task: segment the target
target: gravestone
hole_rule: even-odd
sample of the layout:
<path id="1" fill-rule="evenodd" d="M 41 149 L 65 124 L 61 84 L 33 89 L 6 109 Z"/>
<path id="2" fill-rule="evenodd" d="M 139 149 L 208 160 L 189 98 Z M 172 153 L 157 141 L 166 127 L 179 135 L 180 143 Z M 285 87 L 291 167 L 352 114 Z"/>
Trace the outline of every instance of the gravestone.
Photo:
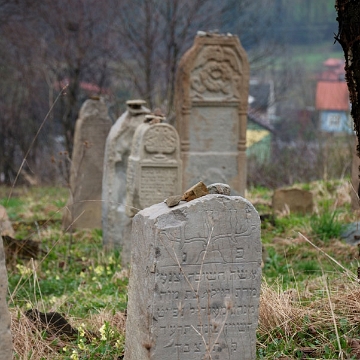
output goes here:
<path id="1" fill-rule="evenodd" d="M 0 205 L 0 236 L 3 235 L 7 235 L 13 237 L 14 237 L 15 233 L 11 223 L 9 219 L 8 215 L 4 206 Z"/>
<path id="2" fill-rule="evenodd" d="M 147 123 L 143 123 L 136 130 L 133 140 L 131 154 L 129 158 L 127 173 L 127 190 L 126 213 L 129 217 L 133 217 L 138 211 L 157 203 L 164 201 L 169 196 L 181 194 L 181 163 L 179 149 L 179 138 L 175 128 L 169 124 L 161 123 L 153 124 Z"/>
<path id="3" fill-rule="evenodd" d="M 169 209 L 164 203 L 154 205 L 140 212 L 134 217 L 132 233 L 132 264 L 129 287 L 128 315 L 126 329 L 125 360 L 155 360 L 160 359 L 173 360 L 211 359 L 222 360 L 254 360 L 256 356 L 256 333 L 260 290 L 262 249 L 260 237 L 260 222 L 259 215 L 251 204 L 242 197 L 210 194 Z"/>
<path id="4" fill-rule="evenodd" d="M 126 189 L 126 174 L 133 136 L 137 127 L 144 122 L 144 116 L 151 111 L 144 106 L 146 102 L 142 100 L 129 100 L 127 103 L 127 109 L 115 123 L 112 127 L 106 141 L 102 187 L 102 217 L 103 243 L 105 247 L 118 247 L 123 245 L 124 237 L 124 232 L 131 232 L 131 220 L 125 213 Z"/>
<path id="5" fill-rule="evenodd" d="M 195 38 L 194 44 L 183 56 L 178 66 L 175 91 L 176 113 L 176 124 L 181 142 L 181 156 L 183 163 L 183 191 L 193 185 L 200 179 L 206 183 L 216 182 L 229 184 L 232 190 L 243 196 L 246 188 L 246 136 L 248 101 L 249 75 L 249 68 L 247 56 L 237 37 L 206 33 Z"/>
<path id="6" fill-rule="evenodd" d="M 131 153 L 128 163 L 127 176 L 126 215 L 131 219 L 140 210 L 163 201 L 170 196 L 181 194 L 181 164 L 179 148 L 179 138 L 175 128 L 169 124 L 161 123 L 152 123 L 156 118 L 139 126 L 134 135 Z M 125 229 L 124 236 L 124 241 L 122 251 L 122 261 L 123 265 L 129 264 L 132 244 L 131 237 L 131 225 Z"/>
<path id="7" fill-rule="evenodd" d="M 10 330 L 11 322 L 7 304 L 6 299 L 8 288 L 7 273 L 5 265 L 5 257 L 2 239 L 0 235 L 0 360 L 8 360 L 13 358 L 12 353 L 12 339 Z"/>
<path id="8" fill-rule="evenodd" d="M 294 188 L 288 189 L 275 189 L 272 199 L 272 204 L 273 212 L 280 213 L 290 211 L 290 213 L 297 213 L 301 214 L 312 213 L 314 209 L 313 194 L 309 191 Z"/>
<path id="9" fill-rule="evenodd" d="M 94 100 L 90 99 L 85 101 L 79 112 L 79 116 L 76 122 L 70 177 L 70 194 L 63 218 L 63 227 L 66 231 L 71 228 L 101 228 L 101 208 L 102 180 L 104 155 L 106 138 L 111 127 L 111 121 L 108 115 L 107 105 L 101 100 Z"/>

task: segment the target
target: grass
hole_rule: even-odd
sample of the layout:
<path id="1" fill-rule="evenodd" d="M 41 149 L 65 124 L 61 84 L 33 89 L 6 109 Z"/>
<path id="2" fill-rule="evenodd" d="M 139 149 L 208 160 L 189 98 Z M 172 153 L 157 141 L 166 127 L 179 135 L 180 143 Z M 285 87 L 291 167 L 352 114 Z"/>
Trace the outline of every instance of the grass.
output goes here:
<path id="1" fill-rule="evenodd" d="M 127 298 L 128 270 L 121 267 L 120 252 L 105 254 L 102 249 L 102 235 L 99 229 L 74 231 L 70 247 L 70 235 L 61 231 L 61 212 L 68 195 L 67 189 L 51 188 L 16 188 L 13 197 L 7 202 L 8 188 L 0 187 L 1 204 L 5 205 L 16 229 L 16 238 L 40 240 L 43 253 L 38 260 L 21 259 L 8 257 L 7 262 L 9 281 L 9 302 L 16 359 L 121 359 L 124 347 Z M 348 193 L 351 189 L 347 180 L 298 184 L 314 193 L 316 214 L 309 215 L 284 214 L 273 222 L 269 221 L 262 224 L 262 239 L 265 250 L 257 350 L 258 359 L 313 359 L 358 358 L 360 351 L 359 331 L 360 307 L 360 288 L 354 276 L 358 266 L 358 249 L 342 242 L 339 238 L 339 230 L 343 224 L 359 220 L 356 214 L 350 210 Z M 62 338 L 39 330 L 23 315 L 31 307 L 43 312 L 55 311 L 64 315 L 71 325 L 80 331 L 75 339 Z M 249 189 L 247 197 L 261 213 L 269 213 L 271 209 L 271 191 L 264 188 Z M 41 221 L 51 219 L 48 223 Z"/>

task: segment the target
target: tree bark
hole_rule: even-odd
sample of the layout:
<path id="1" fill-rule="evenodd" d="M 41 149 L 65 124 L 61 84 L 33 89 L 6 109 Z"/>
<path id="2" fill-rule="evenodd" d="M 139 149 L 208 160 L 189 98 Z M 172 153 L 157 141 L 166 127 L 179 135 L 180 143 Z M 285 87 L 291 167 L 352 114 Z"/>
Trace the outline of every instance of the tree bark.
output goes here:
<path id="1" fill-rule="evenodd" d="M 360 155 L 360 85 L 360 3 L 356 0 L 336 0 L 335 7 L 338 15 L 337 20 L 339 24 L 338 34 L 335 36 L 335 40 L 339 42 L 344 52 L 345 60 L 345 75 L 350 96 L 351 108 L 351 115 L 353 119 L 355 132 L 358 140 L 357 151 L 358 158 Z M 359 184 L 358 194 L 360 197 L 360 186 Z"/>

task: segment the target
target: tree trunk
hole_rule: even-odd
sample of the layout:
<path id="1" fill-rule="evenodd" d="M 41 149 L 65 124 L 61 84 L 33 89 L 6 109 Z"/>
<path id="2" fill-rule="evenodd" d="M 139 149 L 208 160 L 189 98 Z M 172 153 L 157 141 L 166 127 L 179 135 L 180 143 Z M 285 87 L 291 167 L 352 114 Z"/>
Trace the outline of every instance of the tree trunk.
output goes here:
<path id="1" fill-rule="evenodd" d="M 360 5 L 359 1 L 349 0 L 336 0 L 335 6 L 338 15 L 337 20 L 339 24 L 338 34 L 334 37 L 340 44 L 344 52 L 345 60 L 345 67 L 346 79 L 350 96 L 350 100 L 352 105 L 351 109 L 351 113 L 354 123 L 354 128 L 358 140 L 357 151 L 358 158 L 360 155 L 360 85 Z M 360 186 L 359 184 L 358 194 L 360 197 Z"/>

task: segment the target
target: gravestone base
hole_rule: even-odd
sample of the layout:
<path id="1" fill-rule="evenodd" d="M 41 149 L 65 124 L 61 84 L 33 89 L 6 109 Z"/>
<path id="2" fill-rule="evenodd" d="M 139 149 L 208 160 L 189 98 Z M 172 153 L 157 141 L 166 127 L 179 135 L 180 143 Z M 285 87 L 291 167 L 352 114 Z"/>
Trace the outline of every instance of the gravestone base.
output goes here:
<path id="1" fill-rule="evenodd" d="M 262 250 L 260 238 L 260 222 L 259 215 L 251 204 L 241 197 L 211 194 L 171 208 L 162 203 L 154 205 L 139 212 L 133 219 L 132 238 L 132 265 L 130 277 L 125 360 L 196 360 L 211 359 L 222 360 L 256 360 L 256 330 L 258 322 L 258 313 L 261 277 L 261 262 Z"/>

